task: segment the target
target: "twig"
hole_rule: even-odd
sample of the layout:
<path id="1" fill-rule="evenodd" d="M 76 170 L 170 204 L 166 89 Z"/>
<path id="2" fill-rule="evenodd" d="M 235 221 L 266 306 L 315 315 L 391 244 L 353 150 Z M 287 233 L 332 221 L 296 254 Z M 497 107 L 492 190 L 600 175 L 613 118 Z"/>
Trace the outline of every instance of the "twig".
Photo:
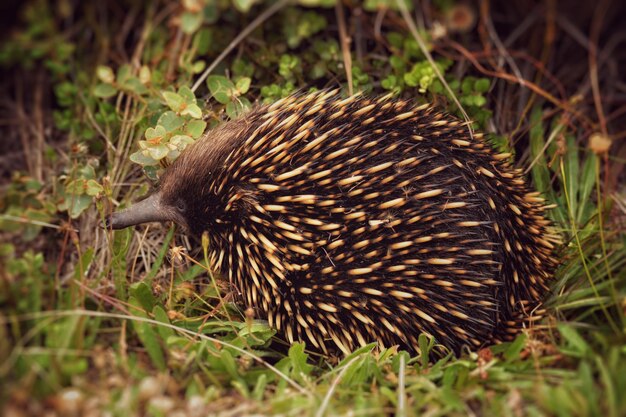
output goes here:
<path id="1" fill-rule="evenodd" d="M 346 28 L 344 11 L 341 2 L 337 1 L 335 4 L 335 8 L 339 32 L 340 42 L 348 86 L 348 92 L 351 97 L 353 94 L 352 63 L 349 45 L 349 41 Z"/>
<path id="2" fill-rule="evenodd" d="M 61 226 L 41 221 L 36 220 L 26 219 L 19 217 L 6 214 L 0 214 L 0 219 L 3 220 L 11 221 L 19 223 L 30 224 L 43 227 L 51 228 L 57 230 L 61 230 L 66 228 L 65 226 Z M 73 232 L 78 232 L 78 230 L 72 228 Z"/>
<path id="3" fill-rule="evenodd" d="M 290 0 L 281 0 L 275 3 L 256 18 L 232 41 L 201 75 L 191 88 L 192 92 L 195 92 L 217 65 L 242 41 L 253 31 L 264 22 L 290 2 Z"/>
<path id="4" fill-rule="evenodd" d="M 471 138 L 473 138 L 473 131 L 470 118 L 456 96 L 443 76 L 443 75 L 437 66 L 430 52 L 426 46 L 424 41 L 418 32 L 416 26 L 407 9 L 407 7 L 403 0 L 395 0 L 408 27 L 411 33 L 415 39 L 424 55 L 427 59 L 437 77 L 453 100 L 460 111 L 465 121 Z"/>
<path id="5" fill-rule="evenodd" d="M 343 368 L 340 372 L 334 379 L 331 384 L 322 402 L 315 415 L 315 417 L 323 417 L 327 407 L 334 392 L 338 384 L 343 377 L 346 372 L 355 361 L 361 357 L 357 356 L 350 360 L 347 364 L 343 366 Z"/>
<path id="6" fill-rule="evenodd" d="M 47 311 L 29 314 L 24 314 L 18 317 L 11 317 L 11 320 L 23 321 L 48 318 L 52 319 L 56 318 L 84 316 L 123 320 L 124 322 L 131 321 L 148 324 L 170 329 L 189 336 L 194 336 L 206 341 L 209 341 L 218 345 L 227 347 L 245 356 L 247 356 L 269 369 L 295 389 L 301 393 L 310 397 L 312 394 L 299 384 L 277 368 L 257 355 L 228 342 L 215 338 L 178 326 L 143 317 L 123 314 L 101 312 L 79 309 L 74 310 L 52 311 Z M 4 371 L 7 364 L 13 363 L 19 353 L 19 348 L 13 350 L 13 351 L 0 370 L 0 374 Z M 5 325 L 9 322 L 4 318 L 0 316 L 0 325 Z"/>
<path id="7" fill-rule="evenodd" d="M 524 175 L 527 175 L 532 169 L 537 162 L 544 154 L 550 145 L 554 140 L 561 132 L 565 124 L 558 124 L 556 128 L 552 131 L 541 151 L 537 153 L 536 157 L 534 159 L 527 167 L 524 171 Z"/>
<path id="8" fill-rule="evenodd" d="M 508 52 L 511 57 L 521 59 L 528 62 L 531 65 L 544 76 L 553 83 L 559 94 L 562 99 L 565 99 L 567 95 L 563 85 L 558 78 L 547 69 L 544 63 L 525 52 L 521 51 L 513 51 L 509 50 Z M 491 51 L 490 52 L 484 51 L 479 51 L 471 52 L 467 51 L 467 53 L 472 55 L 477 62 L 479 62 L 484 58 L 488 58 L 497 52 Z M 455 54 L 446 51 L 439 48 L 436 50 L 443 56 L 457 61 L 461 55 L 467 59 L 466 54 L 460 51 L 460 55 Z M 456 49 L 455 45 L 450 44 Z"/>
<path id="9" fill-rule="evenodd" d="M 43 108 L 44 80 L 44 71 L 39 70 L 36 75 L 37 79 L 34 91 L 34 100 L 33 111 L 35 144 L 34 149 L 29 150 L 30 153 L 34 153 L 34 177 L 39 181 L 43 181 L 43 155 L 45 141 Z"/>
<path id="10" fill-rule="evenodd" d="M 398 393 L 397 408 L 396 417 L 404 417 L 407 415 L 406 411 L 406 398 L 405 375 L 405 356 L 400 354 L 399 359 L 398 384 Z"/>
<path id="11" fill-rule="evenodd" d="M 603 108 L 599 85 L 598 74 L 597 49 L 600 31 L 605 15 L 608 9 L 608 5 L 606 0 L 603 0 L 599 6 L 595 8 L 594 18 L 592 20 L 590 37 L 589 42 L 589 52 L 588 56 L 589 66 L 589 74 L 594 102 L 599 122 L 601 132 L 606 136 L 608 135 L 607 126 Z"/>
<path id="12" fill-rule="evenodd" d="M 488 34 L 492 41 L 495 45 L 500 55 L 506 62 L 512 70 L 517 78 L 521 80 L 523 77 L 519 69 L 504 46 L 497 33 L 490 18 L 489 11 L 489 1 L 485 0 L 482 0 L 480 7 L 481 13 L 481 17 L 484 22 Z"/>
<path id="13" fill-rule="evenodd" d="M 535 84 L 525 79 L 518 79 L 509 74 L 490 70 L 484 67 L 466 48 L 454 41 L 450 41 L 450 45 L 452 46 L 463 55 L 481 72 L 486 75 L 499 78 L 513 82 L 529 89 L 538 94 L 550 102 L 562 109 L 574 115 L 578 118 L 584 121 L 589 125 L 593 125 L 594 124 L 589 118 L 579 111 L 573 108 L 570 103 L 561 101 L 554 96 Z"/>
<path id="14" fill-rule="evenodd" d="M 381 30 L 383 21 L 387 12 L 387 8 L 383 7 L 381 7 L 378 11 L 375 18 L 374 29 L 374 37 L 378 43 L 383 43 L 384 41 Z"/>
<path id="15" fill-rule="evenodd" d="M 174 44 L 169 55 L 168 63 L 168 67 L 165 76 L 166 80 L 172 80 L 175 67 L 175 63 L 178 65 L 182 40 L 183 36 L 183 30 L 179 27 L 176 33 L 174 40 Z"/>
<path id="16" fill-rule="evenodd" d="M 20 139 L 22 146 L 24 160 L 29 174 L 34 177 L 34 169 L 33 162 L 31 159 L 32 154 L 28 151 L 30 148 L 30 144 L 27 126 L 29 126 L 28 117 L 24 109 L 24 91 L 22 77 L 18 74 L 15 78 L 15 102 L 14 107 L 17 118 L 20 122 L 18 125 L 18 130 Z"/>

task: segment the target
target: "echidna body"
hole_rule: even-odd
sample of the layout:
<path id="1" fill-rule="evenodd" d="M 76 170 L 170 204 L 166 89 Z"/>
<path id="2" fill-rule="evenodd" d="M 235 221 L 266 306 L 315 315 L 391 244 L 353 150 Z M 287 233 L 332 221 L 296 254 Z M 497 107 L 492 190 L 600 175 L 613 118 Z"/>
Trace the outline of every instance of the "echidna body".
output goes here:
<path id="1" fill-rule="evenodd" d="M 386 98 L 351 97 L 343 99 L 328 91 L 289 97 L 271 105 L 254 109 L 242 119 L 224 124 L 187 149 L 164 173 L 157 193 L 125 212 L 115 213 L 110 222 L 115 229 L 146 221 L 174 220 L 196 235 L 207 230 L 210 241 L 210 263 L 234 284 L 246 305 L 253 308 L 291 342 L 299 339 L 322 352 L 346 352 L 370 342 L 417 351 L 419 333 L 433 335 L 437 342 L 458 353 L 464 345 L 473 348 L 514 335 L 539 304 L 555 264 L 552 255 L 554 237 L 548 234 L 542 199 L 528 188 L 519 171 L 510 167 L 508 154 L 497 154 L 476 134 L 471 137 L 465 124 L 426 105 Z"/>

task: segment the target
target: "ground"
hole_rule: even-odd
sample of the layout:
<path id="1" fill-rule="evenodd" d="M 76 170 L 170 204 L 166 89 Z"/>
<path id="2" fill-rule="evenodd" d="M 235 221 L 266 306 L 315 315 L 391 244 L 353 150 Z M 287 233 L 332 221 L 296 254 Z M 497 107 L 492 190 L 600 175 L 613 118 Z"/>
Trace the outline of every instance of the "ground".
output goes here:
<path id="1" fill-rule="evenodd" d="M 34 0 L 2 3 L 0 57 L 1 133 L 0 174 L 0 407 L 3 415 L 155 415 L 193 416 L 208 415 L 395 415 L 626 416 L 626 202 L 623 165 L 626 159 L 626 57 L 623 46 L 626 6 L 617 0 L 579 4 L 552 1 L 472 2 L 441 0 L 430 2 L 302 0 L 298 1 L 218 0 L 76 2 Z M 549 215 L 563 243 L 555 253 L 561 263 L 545 300 L 546 317 L 511 342 L 438 359 L 430 355 L 434 342 L 423 335 L 417 356 L 369 345 L 345 357 L 329 358 L 310 353 L 302 343 L 289 346 L 262 321 L 240 308 L 226 280 L 208 270 L 203 242 L 189 238 L 169 223 L 110 232 L 97 227 L 108 212 L 144 197 L 167 165 L 208 128 L 241 116 L 253 105 L 269 103 L 294 92 L 339 87 L 342 94 L 390 94 L 436 105 L 471 122 L 498 150 L 506 152 L 553 207 Z"/>

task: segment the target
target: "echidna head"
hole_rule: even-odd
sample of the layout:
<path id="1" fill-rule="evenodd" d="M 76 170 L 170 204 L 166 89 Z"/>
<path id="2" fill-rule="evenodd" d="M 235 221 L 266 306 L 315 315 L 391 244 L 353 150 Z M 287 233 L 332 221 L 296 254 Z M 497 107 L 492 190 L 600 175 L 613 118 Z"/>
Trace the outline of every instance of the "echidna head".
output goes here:
<path id="1" fill-rule="evenodd" d="M 224 162 L 232 150 L 245 139 L 241 133 L 248 126 L 244 123 L 226 123 L 212 130 L 182 153 L 176 161 L 166 169 L 160 180 L 158 190 L 150 196 L 125 210 L 113 213 L 106 223 L 106 228 L 119 229 L 143 223 L 172 221 L 181 226 L 189 233 L 198 235 L 206 230 L 210 230 L 215 223 L 220 222 L 223 214 L 224 196 L 216 191 L 216 182 L 224 171 Z"/>

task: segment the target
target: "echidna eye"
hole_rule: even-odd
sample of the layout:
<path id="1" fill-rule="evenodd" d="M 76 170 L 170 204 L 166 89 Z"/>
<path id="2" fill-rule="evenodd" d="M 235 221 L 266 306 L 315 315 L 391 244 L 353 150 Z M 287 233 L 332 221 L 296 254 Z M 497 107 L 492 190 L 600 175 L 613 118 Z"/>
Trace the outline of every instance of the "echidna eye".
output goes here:
<path id="1" fill-rule="evenodd" d="M 176 204 L 176 208 L 181 212 L 185 212 L 187 206 L 184 200 L 180 199 L 179 199 Z"/>

